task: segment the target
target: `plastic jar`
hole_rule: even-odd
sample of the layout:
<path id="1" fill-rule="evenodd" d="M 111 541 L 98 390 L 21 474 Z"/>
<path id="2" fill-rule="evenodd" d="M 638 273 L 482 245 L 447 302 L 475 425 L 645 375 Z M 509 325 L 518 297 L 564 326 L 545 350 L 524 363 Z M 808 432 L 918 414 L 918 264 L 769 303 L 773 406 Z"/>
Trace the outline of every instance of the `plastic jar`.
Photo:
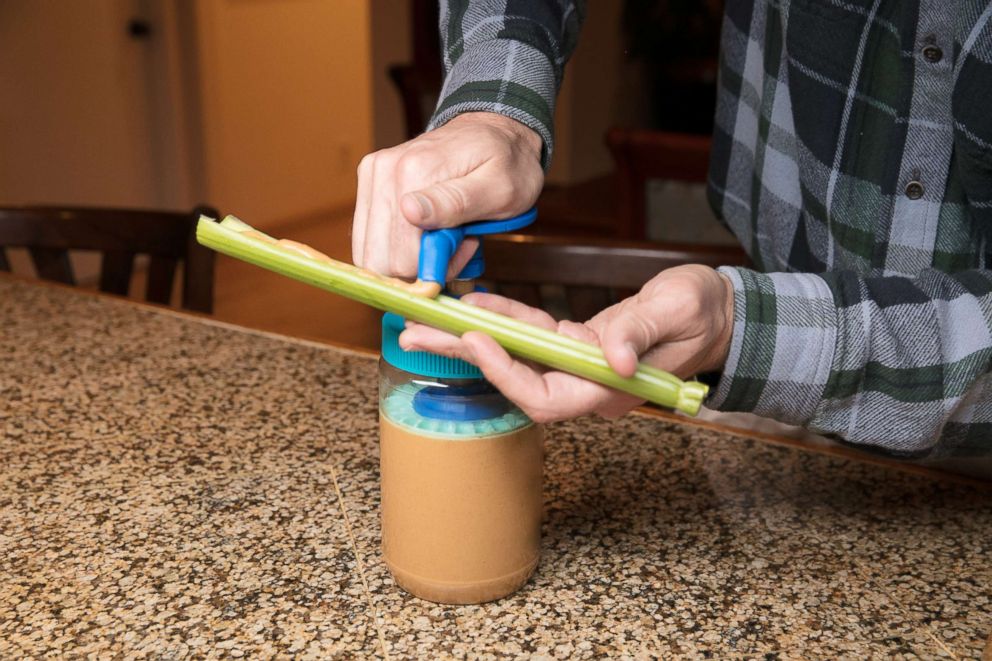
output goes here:
<path id="1" fill-rule="evenodd" d="M 509 595 L 522 587 L 538 565 L 542 513 L 543 431 L 480 376 L 471 364 L 423 352 L 402 352 L 396 340 L 404 322 L 399 317 L 387 314 L 383 324 L 383 353 L 379 374 L 382 553 L 396 584 L 416 596 L 439 603 L 466 604 L 486 602 Z"/>

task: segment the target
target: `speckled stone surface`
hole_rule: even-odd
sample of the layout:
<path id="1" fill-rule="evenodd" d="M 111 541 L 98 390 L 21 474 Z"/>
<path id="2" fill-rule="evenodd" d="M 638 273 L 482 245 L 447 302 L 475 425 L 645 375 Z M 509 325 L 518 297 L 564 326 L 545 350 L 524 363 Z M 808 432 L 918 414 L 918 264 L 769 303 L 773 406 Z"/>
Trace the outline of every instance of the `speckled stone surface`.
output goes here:
<path id="1" fill-rule="evenodd" d="M 640 415 L 613 422 L 583 419 L 548 429 L 544 553 L 537 574 L 521 592 L 499 603 L 470 607 L 442 607 L 404 595 L 390 579 L 379 553 L 376 369 L 374 359 L 340 350 L 242 331 L 114 300 L 0 278 L 0 657 L 302 658 L 599 657 L 980 658 L 992 628 L 992 494 L 987 490 Z"/>

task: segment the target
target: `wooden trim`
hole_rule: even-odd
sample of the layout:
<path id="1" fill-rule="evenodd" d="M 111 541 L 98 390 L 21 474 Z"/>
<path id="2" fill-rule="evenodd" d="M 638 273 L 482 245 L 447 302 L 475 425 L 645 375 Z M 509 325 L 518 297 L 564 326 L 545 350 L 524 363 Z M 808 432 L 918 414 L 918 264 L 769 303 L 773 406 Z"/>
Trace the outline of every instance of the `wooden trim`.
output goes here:
<path id="1" fill-rule="evenodd" d="M 522 283 L 553 283 L 566 286 L 630 288 L 636 290 L 661 271 L 672 266 L 695 263 L 713 267 L 725 265 L 746 265 L 750 263 L 746 253 L 737 246 L 709 246 L 606 239 L 581 239 L 557 236 L 512 234 L 486 237 L 485 252 L 487 265 L 486 278 L 501 282 Z"/>

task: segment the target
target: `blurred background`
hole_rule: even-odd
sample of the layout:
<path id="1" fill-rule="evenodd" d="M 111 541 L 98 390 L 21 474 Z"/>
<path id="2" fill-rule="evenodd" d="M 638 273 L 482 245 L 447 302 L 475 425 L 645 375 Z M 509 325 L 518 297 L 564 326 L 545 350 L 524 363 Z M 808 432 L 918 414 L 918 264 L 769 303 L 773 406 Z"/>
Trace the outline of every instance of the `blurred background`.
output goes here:
<path id="1" fill-rule="evenodd" d="M 349 236 L 358 162 L 365 153 L 399 143 L 421 132 L 436 101 L 441 78 L 436 1 L 367 0 L 0 0 L 0 205 L 88 206 L 187 210 L 203 202 L 277 235 L 308 242 L 338 258 L 350 259 Z M 557 152 L 541 203 L 537 233 L 732 244 L 732 238 L 712 219 L 704 200 L 699 164 L 683 154 L 654 153 L 653 160 L 676 170 L 673 177 L 646 177 L 632 194 L 645 208 L 625 202 L 617 171 L 636 168 L 636 128 L 699 137 L 691 146 L 704 167 L 713 110 L 721 1 L 591 0 L 580 44 L 568 67 L 557 111 Z M 375 348 L 378 342 L 377 312 L 220 257 L 214 287 L 214 314 L 222 319 L 288 334 Z M 73 252 L 78 284 L 96 284 L 100 257 Z M 9 248 L 12 270 L 31 275 L 31 259 Z"/>

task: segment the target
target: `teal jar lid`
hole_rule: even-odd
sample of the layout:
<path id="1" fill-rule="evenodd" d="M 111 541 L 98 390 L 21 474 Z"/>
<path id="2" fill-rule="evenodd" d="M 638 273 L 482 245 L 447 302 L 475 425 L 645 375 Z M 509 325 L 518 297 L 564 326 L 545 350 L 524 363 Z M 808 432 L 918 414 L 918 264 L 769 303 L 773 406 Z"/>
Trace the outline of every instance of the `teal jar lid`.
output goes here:
<path id="1" fill-rule="evenodd" d="M 404 319 L 399 315 L 387 312 L 382 317 L 382 357 L 389 365 L 406 372 L 425 377 L 449 379 L 483 379 L 483 374 L 476 366 L 462 360 L 422 351 L 404 351 L 399 344 L 399 336 L 404 329 Z"/>
<path id="2" fill-rule="evenodd" d="M 415 403 L 418 395 L 431 386 L 415 383 L 406 383 L 389 391 L 381 402 L 381 414 L 396 425 L 419 435 L 451 440 L 469 440 L 510 433 L 534 424 L 518 407 L 510 405 L 503 413 L 482 419 L 462 420 L 442 417 L 426 416 L 417 410 Z"/>

